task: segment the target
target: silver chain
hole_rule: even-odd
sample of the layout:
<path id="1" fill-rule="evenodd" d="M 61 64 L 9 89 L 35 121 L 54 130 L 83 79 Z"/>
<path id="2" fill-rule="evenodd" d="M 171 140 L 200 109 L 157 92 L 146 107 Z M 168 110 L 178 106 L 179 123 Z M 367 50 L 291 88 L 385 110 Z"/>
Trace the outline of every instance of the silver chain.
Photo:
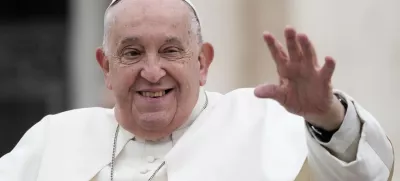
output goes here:
<path id="1" fill-rule="evenodd" d="M 114 180 L 113 175 L 114 177 L 114 170 L 115 158 L 116 150 L 118 135 L 120 126 L 118 123 L 118 126 L 117 126 L 114 138 L 113 149 L 112 155 L 111 166 L 110 180 L 112 181 Z"/>
<path id="2" fill-rule="evenodd" d="M 117 143 L 118 135 L 120 127 L 119 123 L 116 129 L 113 143 L 113 147 L 111 163 L 110 174 L 110 181 L 114 181 L 114 174 L 116 154 Z M 151 181 L 155 176 L 161 169 L 166 163 L 167 162 L 163 161 L 160 166 L 156 169 L 152 175 L 148 180 L 149 181 Z M 206 93 L 205 92 L 206 101 L 201 111 L 202 112 L 208 105 L 208 97 Z"/>

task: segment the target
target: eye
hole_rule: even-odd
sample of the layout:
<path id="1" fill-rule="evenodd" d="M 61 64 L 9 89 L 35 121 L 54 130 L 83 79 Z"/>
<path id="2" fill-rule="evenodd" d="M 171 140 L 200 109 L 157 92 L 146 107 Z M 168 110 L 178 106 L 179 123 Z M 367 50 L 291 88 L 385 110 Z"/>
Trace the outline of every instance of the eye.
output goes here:
<path id="1" fill-rule="evenodd" d="M 142 53 L 139 51 L 135 49 L 128 49 L 124 51 L 123 54 L 124 58 L 131 59 L 133 59 L 139 57 Z"/>
<path id="2" fill-rule="evenodd" d="M 179 53 L 180 51 L 181 50 L 175 47 L 170 47 L 165 49 L 164 48 L 164 53 L 170 53 L 168 54 L 175 53 Z"/>
<path id="3" fill-rule="evenodd" d="M 132 48 L 127 48 L 123 50 L 120 55 L 121 55 L 119 61 L 121 62 L 119 63 L 130 65 L 128 64 L 133 64 L 139 62 L 141 57 L 142 57 L 143 53 L 143 51 L 138 50 L 140 49 Z"/>

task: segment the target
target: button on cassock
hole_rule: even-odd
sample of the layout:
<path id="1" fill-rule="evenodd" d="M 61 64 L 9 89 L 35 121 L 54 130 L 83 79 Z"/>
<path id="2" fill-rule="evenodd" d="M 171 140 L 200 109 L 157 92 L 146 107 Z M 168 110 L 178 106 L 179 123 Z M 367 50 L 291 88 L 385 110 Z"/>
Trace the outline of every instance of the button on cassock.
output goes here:
<path id="1" fill-rule="evenodd" d="M 156 159 L 156 158 L 152 156 L 149 156 L 146 158 L 148 163 L 153 163 Z"/>
<path id="2" fill-rule="evenodd" d="M 149 172 L 151 170 L 147 169 L 144 169 L 140 171 L 141 174 L 145 174 Z"/>

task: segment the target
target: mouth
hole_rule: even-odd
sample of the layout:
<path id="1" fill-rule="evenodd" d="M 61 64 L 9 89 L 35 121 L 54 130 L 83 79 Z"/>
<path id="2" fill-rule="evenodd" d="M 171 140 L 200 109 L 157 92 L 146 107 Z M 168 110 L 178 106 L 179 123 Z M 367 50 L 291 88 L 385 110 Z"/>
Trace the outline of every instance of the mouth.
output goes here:
<path id="1" fill-rule="evenodd" d="M 171 88 L 172 89 L 168 89 L 161 91 L 155 91 L 157 92 L 151 91 L 138 91 L 137 93 L 144 97 L 153 98 L 159 98 L 165 96 L 171 92 L 172 92 L 173 89 Z"/>

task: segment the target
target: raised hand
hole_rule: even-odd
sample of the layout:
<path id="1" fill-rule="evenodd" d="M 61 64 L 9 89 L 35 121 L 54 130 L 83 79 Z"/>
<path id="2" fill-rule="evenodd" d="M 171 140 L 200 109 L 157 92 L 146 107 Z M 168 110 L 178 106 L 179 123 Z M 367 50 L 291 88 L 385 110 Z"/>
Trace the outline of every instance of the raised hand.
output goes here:
<path id="1" fill-rule="evenodd" d="M 264 33 L 264 39 L 276 64 L 280 80 L 280 85 L 268 84 L 258 86 L 255 90 L 255 95 L 260 98 L 270 98 L 276 100 L 290 112 L 296 114 L 305 118 L 305 120 L 314 125 L 328 130 L 332 130 L 339 127 L 344 118 L 344 108 L 334 95 L 331 80 L 335 67 L 335 61 L 330 57 L 325 57 L 325 64 L 321 67 L 318 62 L 314 47 L 305 34 L 297 34 L 294 28 L 288 27 L 284 31 L 288 51 L 288 55 L 284 50 L 280 42 L 275 39 L 270 33 Z"/>

